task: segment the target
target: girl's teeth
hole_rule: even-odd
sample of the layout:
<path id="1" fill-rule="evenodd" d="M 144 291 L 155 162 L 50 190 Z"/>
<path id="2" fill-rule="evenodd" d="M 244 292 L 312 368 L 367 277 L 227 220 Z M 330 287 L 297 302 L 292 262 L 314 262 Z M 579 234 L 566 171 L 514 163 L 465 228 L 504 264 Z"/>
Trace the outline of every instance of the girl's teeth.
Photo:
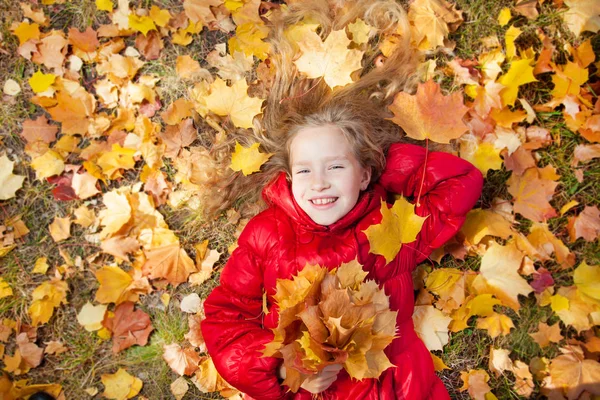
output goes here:
<path id="1" fill-rule="evenodd" d="M 314 199 L 311 201 L 315 204 L 320 205 L 328 204 L 333 202 L 337 199 L 335 198 L 329 198 L 327 199 Z"/>

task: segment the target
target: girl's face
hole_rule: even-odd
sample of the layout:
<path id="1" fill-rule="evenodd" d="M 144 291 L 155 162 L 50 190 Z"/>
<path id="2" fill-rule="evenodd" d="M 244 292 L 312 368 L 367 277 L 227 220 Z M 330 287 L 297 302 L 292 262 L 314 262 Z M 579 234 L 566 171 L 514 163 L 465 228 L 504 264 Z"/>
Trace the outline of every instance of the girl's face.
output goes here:
<path id="1" fill-rule="evenodd" d="M 308 215 L 315 223 L 326 226 L 334 223 L 346 215 L 356 204 L 361 190 L 365 190 L 370 182 L 371 171 L 362 167 L 354 155 L 351 146 L 339 128 L 331 125 L 301 129 L 292 140 L 290 147 L 290 159 L 292 179 L 292 191 L 295 201 Z"/>

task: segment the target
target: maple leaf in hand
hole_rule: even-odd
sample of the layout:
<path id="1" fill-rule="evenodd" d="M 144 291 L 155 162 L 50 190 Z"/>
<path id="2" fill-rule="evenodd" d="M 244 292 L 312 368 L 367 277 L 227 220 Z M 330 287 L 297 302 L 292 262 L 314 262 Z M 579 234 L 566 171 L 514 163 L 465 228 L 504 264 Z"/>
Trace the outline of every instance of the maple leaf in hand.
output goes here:
<path id="1" fill-rule="evenodd" d="M 414 204 L 409 203 L 405 198 L 402 197 L 395 202 L 392 208 L 388 208 L 386 203 L 382 200 L 380 209 L 382 216 L 382 220 L 380 224 L 371 226 L 364 231 L 369 241 L 371 253 L 378 254 L 384 256 L 387 263 L 391 262 L 399 252 L 403 243 L 410 243 L 416 240 L 416 238 L 421 229 L 424 222 L 427 217 L 420 217 L 414 213 Z"/>

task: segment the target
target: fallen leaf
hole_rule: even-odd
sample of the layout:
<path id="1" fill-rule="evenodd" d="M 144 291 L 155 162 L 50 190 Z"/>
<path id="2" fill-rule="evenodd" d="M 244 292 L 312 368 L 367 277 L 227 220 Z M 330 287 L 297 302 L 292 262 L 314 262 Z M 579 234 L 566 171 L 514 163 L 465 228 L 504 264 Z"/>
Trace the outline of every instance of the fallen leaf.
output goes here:
<path id="1" fill-rule="evenodd" d="M 361 68 L 361 60 L 364 52 L 356 49 L 347 49 L 351 42 L 348 38 L 344 30 L 331 31 L 323 43 L 320 37 L 316 32 L 309 30 L 305 34 L 301 41 L 296 42 L 301 50 L 302 54 L 294 63 L 300 72 L 304 73 L 307 77 L 312 79 L 322 77 L 329 87 L 334 88 L 338 86 L 344 86 L 352 82 L 351 74 L 355 71 Z"/>
<path id="2" fill-rule="evenodd" d="M 177 400 L 181 400 L 189 390 L 189 386 L 186 379 L 182 376 L 181 376 L 171 383 L 170 388 L 171 392 Z"/>
<path id="3" fill-rule="evenodd" d="M 77 319 L 78 323 L 84 327 L 86 331 L 91 332 L 96 331 L 102 328 L 102 322 L 104 319 L 107 308 L 107 305 L 99 305 L 95 306 L 88 301 L 81 309 L 77 315 Z"/>
<path id="4" fill-rule="evenodd" d="M 59 242 L 66 239 L 70 237 L 70 232 L 71 222 L 70 217 L 66 217 L 62 218 L 55 217 L 53 221 L 49 226 L 49 231 L 51 236 L 55 242 Z"/>
<path id="5" fill-rule="evenodd" d="M 36 326 L 47 323 L 53 314 L 55 308 L 59 307 L 60 304 L 68 304 L 66 297 L 68 289 L 67 283 L 60 280 L 55 279 L 44 282 L 34 289 L 32 293 L 32 303 L 28 309 L 28 313 L 31 319 L 32 326 Z"/>
<path id="6" fill-rule="evenodd" d="M 575 270 L 573 276 L 574 283 L 578 290 L 586 295 L 600 301 L 600 266 L 592 265 L 588 265 L 584 260 Z"/>
<path id="7" fill-rule="evenodd" d="M 512 62 L 508 71 L 498 79 L 499 83 L 506 87 L 501 92 L 501 96 L 504 106 L 513 106 L 517 98 L 519 86 L 524 85 L 524 84 L 537 81 L 533 74 L 533 68 L 532 64 L 533 60 L 529 59 L 520 59 Z"/>
<path id="8" fill-rule="evenodd" d="M 209 110 L 220 116 L 229 116 L 236 127 L 245 128 L 251 128 L 253 125 L 253 120 L 255 116 L 261 113 L 262 99 L 250 97 L 247 95 L 248 86 L 245 80 L 239 80 L 229 87 L 222 79 L 218 78 L 211 84 L 210 91 L 210 95 L 204 97 L 207 106 Z"/>
<path id="9" fill-rule="evenodd" d="M 419 337 L 425 344 L 429 351 L 438 350 L 443 350 L 443 348 L 449 341 L 448 326 L 452 319 L 446 316 L 439 310 L 430 305 L 424 306 L 416 306 L 412 316 L 415 327 L 415 331 Z"/>
<path id="10" fill-rule="evenodd" d="M 504 371 L 513 371 L 513 364 L 510 358 L 510 350 L 502 349 L 497 349 L 490 345 L 489 366 L 489 370 L 497 377 L 504 374 Z"/>
<path id="11" fill-rule="evenodd" d="M 489 375 L 483 370 L 469 370 L 468 372 L 464 371 L 461 371 L 461 378 L 463 382 L 463 386 L 458 390 L 463 391 L 467 390 L 472 399 L 479 400 L 492 400 L 486 395 L 491 392 L 491 388 L 487 383 L 489 380 Z"/>
<path id="12" fill-rule="evenodd" d="M 550 326 L 542 322 L 539 322 L 538 327 L 538 331 L 534 333 L 529 334 L 540 347 L 543 348 L 547 347 L 551 343 L 559 343 L 564 337 L 560 334 L 561 330 L 559 324 L 555 323 L 554 325 Z"/>
<path id="13" fill-rule="evenodd" d="M 187 281 L 190 274 L 198 271 L 193 261 L 180 246 L 178 242 L 160 247 L 144 251 L 147 259 L 142 269 L 149 271 L 149 275 L 151 279 L 162 278 L 166 279 L 171 283 L 176 285 Z"/>
<path id="14" fill-rule="evenodd" d="M 13 174 L 14 162 L 10 161 L 6 155 L 2 155 L 0 158 L 0 200 L 6 200 L 15 197 L 16 191 L 21 188 L 25 178 L 25 176 Z"/>
<path id="15" fill-rule="evenodd" d="M 232 155 L 230 168 L 235 171 L 241 171 L 246 176 L 259 171 L 261 167 L 272 155 L 271 153 L 261 153 L 258 149 L 260 145 L 259 143 L 255 143 L 248 147 L 244 147 L 236 141 L 235 151 Z"/>
<path id="16" fill-rule="evenodd" d="M 515 174 L 511 175 L 507 182 L 509 192 L 514 198 L 514 211 L 535 222 L 542 222 L 557 215 L 556 212 L 549 202 L 552 198 L 555 190 L 558 185 L 556 180 L 560 177 L 554 173 L 554 169 L 550 164 L 543 169 L 537 168 L 528 168 L 521 177 Z"/>
<path id="17" fill-rule="evenodd" d="M 408 137 L 419 140 L 429 139 L 439 143 L 449 143 L 451 139 L 458 138 L 469 129 L 462 120 L 468 109 L 463 103 L 461 92 L 457 92 L 445 97 L 441 92 L 440 86 L 431 79 L 423 84 L 419 84 L 415 95 L 410 95 L 405 92 L 400 92 L 395 96 L 393 104 L 388 107 L 395 114 L 391 121 L 402 127 Z"/>
<path id="18" fill-rule="evenodd" d="M 113 345 L 112 350 L 114 354 L 119 352 L 136 344 L 142 346 L 146 345 L 150 332 L 154 329 L 151 323 L 148 315 L 141 310 L 134 310 L 134 302 L 127 301 L 118 305 L 115 309 L 113 316 L 106 315 L 102 323 L 102 325 L 110 331 L 113 335 Z"/>
<path id="19" fill-rule="evenodd" d="M 520 308 L 518 295 L 522 295 L 526 296 L 533 291 L 525 279 L 522 278 L 518 273 L 523 257 L 523 253 L 515 247 L 514 242 L 510 242 L 507 246 L 503 246 L 494 242 L 493 241 L 481 260 L 480 275 L 475 278 L 473 285 L 479 294 L 486 293 L 492 294 L 499 298 L 503 303 L 517 312 Z"/>
<path id="20" fill-rule="evenodd" d="M 569 29 L 578 37 L 583 31 L 588 31 L 597 32 L 600 28 L 600 5 L 595 0 L 564 0 L 564 2 L 568 7 L 568 9 L 562 16 Z"/>
<path id="21" fill-rule="evenodd" d="M 579 346 L 569 346 L 568 349 L 561 350 L 565 353 L 551 360 L 549 367 L 549 371 L 553 384 L 566 395 L 569 400 L 578 398 L 582 392 L 587 391 L 594 395 L 600 395 L 600 387 L 597 382 L 600 382 L 600 363 L 594 360 L 584 359 L 583 352 Z"/>
<path id="22" fill-rule="evenodd" d="M 167 345 L 163 345 L 163 358 L 172 370 L 181 376 L 185 375 L 190 376 L 199 368 L 199 364 L 201 360 L 200 356 L 195 352 L 193 348 L 189 348 L 182 349 L 179 344 L 175 343 Z"/>
<path id="23" fill-rule="evenodd" d="M 102 384 L 106 387 L 102 395 L 109 399 L 120 400 L 124 400 L 135 397 L 140 391 L 144 383 L 138 378 L 128 374 L 126 370 L 119 368 L 115 374 L 102 374 L 101 377 Z"/>
<path id="24" fill-rule="evenodd" d="M 487 330 L 491 338 L 495 338 L 500 335 L 505 336 L 509 334 L 511 329 L 515 327 L 511 319 L 506 315 L 497 313 L 493 313 L 490 317 L 478 318 L 476 325 L 477 329 L 483 329 Z"/>

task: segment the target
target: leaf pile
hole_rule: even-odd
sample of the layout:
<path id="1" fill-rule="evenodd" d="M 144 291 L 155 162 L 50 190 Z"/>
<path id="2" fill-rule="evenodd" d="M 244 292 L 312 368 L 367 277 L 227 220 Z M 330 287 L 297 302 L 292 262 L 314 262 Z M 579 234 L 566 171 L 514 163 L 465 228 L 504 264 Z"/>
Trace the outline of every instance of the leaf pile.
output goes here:
<path id="1" fill-rule="evenodd" d="M 328 365 L 341 364 L 351 377 L 357 379 L 378 378 L 383 371 L 392 366 L 383 351 L 394 339 L 397 312 L 389 310 L 389 299 L 374 281 L 363 281 L 367 274 L 356 260 L 329 271 L 324 267 L 308 264 L 292 279 L 277 279 L 277 291 L 274 297 L 279 308 L 279 324 L 274 330 L 274 340 L 265 347 L 264 355 L 283 358 L 286 369 L 286 377 L 284 382 L 293 392 L 297 391 L 306 378 L 319 372 Z"/>

